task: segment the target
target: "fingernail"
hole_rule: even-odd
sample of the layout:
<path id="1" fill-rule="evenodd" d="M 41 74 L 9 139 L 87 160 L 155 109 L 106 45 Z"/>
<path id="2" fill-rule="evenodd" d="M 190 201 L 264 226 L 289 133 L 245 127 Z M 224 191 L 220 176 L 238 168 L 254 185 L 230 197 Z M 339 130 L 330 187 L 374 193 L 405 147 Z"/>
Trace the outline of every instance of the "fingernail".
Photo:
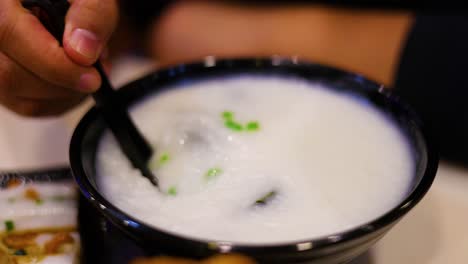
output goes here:
<path id="1" fill-rule="evenodd" d="M 78 86 L 78 90 L 87 93 L 96 91 L 99 87 L 100 83 L 99 84 L 99 80 L 95 75 L 91 74 L 83 74 L 80 78 Z"/>
<path id="2" fill-rule="evenodd" d="M 79 28 L 75 28 L 72 33 L 69 41 L 69 45 L 77 52 L 88 58 L 95 60 L 98 56 L 101 44 L 98 38 L 95 34 L 90 31 Z"/>

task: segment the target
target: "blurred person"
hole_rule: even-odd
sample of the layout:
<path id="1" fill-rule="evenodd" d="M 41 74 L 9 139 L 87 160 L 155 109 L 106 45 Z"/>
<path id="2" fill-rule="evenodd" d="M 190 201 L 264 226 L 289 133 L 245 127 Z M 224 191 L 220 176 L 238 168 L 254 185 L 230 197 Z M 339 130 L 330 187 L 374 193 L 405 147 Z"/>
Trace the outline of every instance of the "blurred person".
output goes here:
<path id="1" fill-rule="evenodd" d="M 401 48 L 412 22 L 412 15 L 408 12 L 391 12 L 354 10 L 343 8 L 337 8 L 308 4 L 291 4 L 287 5 L 273 4 L 244 5 L 238 2 L 208 1 L 182 1 L 167 7 L 166 11 L 149 29 L 147 46 L 151 54 L 164 64 L 172 64 L 199 59 L 207 55 L 216 55 L 222 57 L 286 55 L 297 55 L 305 59 L 346 69 L 366 75 L 383 83 L 391 84 Z"/>

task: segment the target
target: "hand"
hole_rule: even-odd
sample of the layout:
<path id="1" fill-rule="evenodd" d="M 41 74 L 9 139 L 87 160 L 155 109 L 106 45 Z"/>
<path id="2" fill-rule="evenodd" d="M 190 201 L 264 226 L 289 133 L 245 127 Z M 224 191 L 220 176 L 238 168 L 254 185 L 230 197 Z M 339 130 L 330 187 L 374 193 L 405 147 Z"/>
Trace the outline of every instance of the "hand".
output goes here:
<path id="1" fill-rule="evenodd" d="M 118 17 L 117 4 L 115 0 L 73 0 L 66 17 L 66 24 L 62 48 L 56 39 L 44 28 L 39 20 L 28 10 L 23 8 L 19 0 L 0 0 L 0 104 L 22 115 L 35 116 L 57 115 L 64 112 L 80 102 L 87 94 L 93 92 L 100 86 L 101 80 L 96 70 L 90 66 L 97 60 L 107 43 L 117 23 Z"/>

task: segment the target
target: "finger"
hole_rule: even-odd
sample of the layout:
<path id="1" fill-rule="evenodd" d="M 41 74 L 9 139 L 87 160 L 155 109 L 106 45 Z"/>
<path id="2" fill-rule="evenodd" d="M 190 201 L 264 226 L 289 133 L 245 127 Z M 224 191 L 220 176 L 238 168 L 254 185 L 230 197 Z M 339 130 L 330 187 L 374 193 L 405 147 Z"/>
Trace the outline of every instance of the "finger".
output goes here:
<path id="1" fill-rule="evenodd" d="M 64 100 L 39 100 L 17 97 L 11 98 L 6 101 L 4 97 L 0 96 L 0 104 L 4 106 L 10 110 L 20 115 L 30 117 L 45 117 L 61 115 L 75 106 L 82 102 L 84 98 L 76 98 Z"/>
<path id="2" fill-rule="evenodd" d="M 90 67 L 79 66 L 68 57 L 59 43 L 42 25 L 39 20 L 28 11 L 21 6 L 20 1 L 14 0 L 0 0 L 0 50 L 19 64 L 35 74 L 40 78 L 57 85 L 86 92 L 94 92 L 100 85 L 101 80 L 96 70 Z"/>
<path id="3" fill-rule="evenodd" d="M 112 63 L 109 56 L 109 48 L 105 47 L 100 57 L 100 61 L 106 74 L 109 76 L 110 76 L 112 69 Z"/>
<path id="4" fill-rule="evenodd" d="M 9 93 L 16 96 L 32 99 L 59 99 L 80 98 L 85 96 L 85 94 L 74 90 L 64 88 L 45 81 L 39 78 L 16 63 L 0 52 L 0 92 Z"/>
<path id="5" fill-rule="evenodd" d="M 85 94 L 79 93 L 69 89 L 52 85 L 38 78 L 13 62 L 0 53 L 0 104 L 21 115 L 30 116 L 41 116 L 58 115 L 75 106 L 84 99 Z"/>
<path id="6" fill-rule="evenodd" d="M 76 62 L 83 65 L 91 65 L 96 61 L 103 50 L 116 26 L 118 18 L 117 4 L 115 0 L 74 0 L 67 14 L 64 38 L 64 47 L 68 56 L 69 56 Z"/>

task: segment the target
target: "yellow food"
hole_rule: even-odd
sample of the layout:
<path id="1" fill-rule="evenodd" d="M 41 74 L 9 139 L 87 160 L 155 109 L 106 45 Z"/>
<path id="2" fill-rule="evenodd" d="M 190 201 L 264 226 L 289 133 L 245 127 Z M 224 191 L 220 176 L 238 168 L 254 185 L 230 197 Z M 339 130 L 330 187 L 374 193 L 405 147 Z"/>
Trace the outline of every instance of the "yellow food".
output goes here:
<path id="1" fill-rule="evenodd" d="M 28 230 L 0 233 L 0 264 L 39 264 L 50 256 L 68 255 L 75 259 L 75 262 L 78 263 L 79 247 L 79 239 L 75 239 L 78 235 L 75 228 L 58 228 L 54 229 Z"/>
<path id="2" fill-rule="evenodd" d="M 242 255 L 236 254 L 225 254 L 221 255 L 217 255 L 201 261 L 198 261 L 180 258 L 171 257 L 163 256 L 165 257 L 146 258 L 144 259 L 142 258 L 134 260 L 131 264 L 255 264 L 256 262 L 250 258 Z"/>

